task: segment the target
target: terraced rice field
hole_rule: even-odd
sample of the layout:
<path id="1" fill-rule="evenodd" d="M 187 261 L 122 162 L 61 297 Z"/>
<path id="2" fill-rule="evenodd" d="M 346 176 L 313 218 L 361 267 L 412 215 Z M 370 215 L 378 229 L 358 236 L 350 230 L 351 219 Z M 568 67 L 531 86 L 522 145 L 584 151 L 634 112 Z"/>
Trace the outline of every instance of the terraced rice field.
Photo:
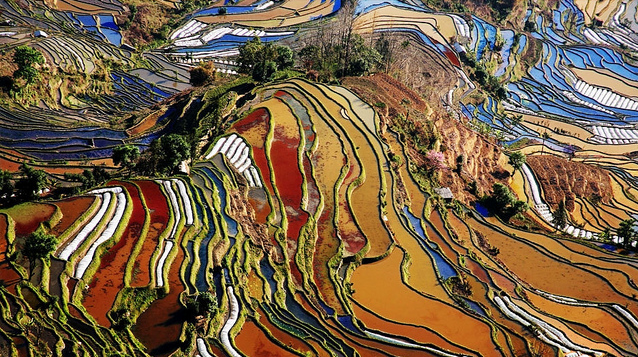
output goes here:
<path id="1" fill-rule="evenodd" d="M 638 264 L 631 249 L 620 248 L 619 224 L 638 213 L 638 169 L 635 146 L 638 141 L 638 69 L 626 56 L 637 49 L 636 1 L 559 0 L 546 9 L 521 10 L 530 31 L 521 32 L 509 25 L 497 25 L 470 14 L 436 12 L 417 2 L 361 0 L 355 3 L 352 30 L 371 42 L 382 33 L 401 35 L 406 47 L 433 63 L 430 75 L 456 75 L 440 97 L 452 120 L 495 137 L 498 145 L 508 144 L 535 158 L 503 180 L 530 208 L 525 218 L 536 222 L 525 228 L 483 215 L 459 201 L 449 205 L 417 182 L 413 148 L 391 128 L 385 103 L 368 103 L 344 87 L 295 78 L 263 85 L 240 95 L 251 103 L 227 109 L 234 119 L 225 133 L 201 143 L 206 150 L 192 160 L 189 175 L 114 181 L 78 196 L 19 205 L 0 211 L 0 355 L 57 355 L 346 356 L 525 356 L 540 348 L 546 356 L 633 356 L 638 354 Z M 48 65 L 83 78 L 101 78 L 104 62 L 115 63 L 102 80 L 107 84 L 99 99 L 59 89 L 36 105 L 0 108 L 0 168 L 16 172 L 25 161 L 59 179 L 98 164 L 113 172 L 112 149 L 128 142 L 144 151 L 153 140 L 169 133 L 208 98 L 190 94 L 188 69 L 204 58 L 212 61 L 222 81 L 238 74 L 238 47 L 253 38 L 294 44 L 313 26 L 339 12 L 342 2 L 306 0 L 218 2 L 172 21 L 161 51 L 142 51 L 123 45 L 122 14 L 128 11 L 120 1 L 61 0 L 31 7 L 7 1 L 2 17 L 13 21 L 0 41 L 3 53 L 25 42 L 42 51 Z M 542 164 L 548 155 L 603 168 L 605 197 L 584 193 L 574 187 L 599 176 L 574 175 Z M 32 264 L 23 252 L 27 236 L 41 228 L 58 238 L 52 258 Z M 481 65 L 506 90 L 498 101 L 476 82 L 468 57 Z M 570 192 L 567 225 L 555 230 L 556 196 Z M 436 150 L 455 150 L 439 136 Z M 409 94 L 394 99 L 409 111 Z M 48 37 L 30 34 L 45 23 Z M 463 186 L 475 179 L 467 166 Z M 600 238 L 611 227 L 610 240 Z M 427 121 L 435 109 L 427 108 Z"/>

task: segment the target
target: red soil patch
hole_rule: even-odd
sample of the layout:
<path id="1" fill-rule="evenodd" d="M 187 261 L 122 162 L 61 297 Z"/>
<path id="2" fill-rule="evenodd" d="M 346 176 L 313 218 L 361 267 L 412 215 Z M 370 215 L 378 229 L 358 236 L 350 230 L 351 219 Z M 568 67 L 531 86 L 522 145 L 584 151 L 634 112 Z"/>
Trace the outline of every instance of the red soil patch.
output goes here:
<path id="1" fill-rule="evenodd" d="M 110 327 L 111 323 L 107 317 L 107 313 L 111 308 L 119 291 L 124 287 L 124 277 L 126 273 L 126 265 L 134 247 L 140 237 L 141 231 L 146 217 L 142 203 L 139 196 L 139 192 L 136 186 L 130 183 L 122 182 L 110 182 L 109 186 L 123 186 L 128 192 L 131 197 L 129 204 L 132 204 L 133 209 L 129 223 L 120 240 L 102 256 L 100 266 L 93 278 L 89 286 L 89 290 L 84 297 L 83 304 L 86 309 L 95 319 L 99 324 L 106 327 Z"/>
<path id="2" fill-rule="evenodd" d="M 11 266 L 6 256 L 9 245 L 6 235 L 8 226 L 7 223 L 7 219 L 5 215 L 0 214 L 0 280 L 10 293 L 16 294 L 16 284 L 22 280 L 19 274 Z"/>
<path id="3" fill-rule="evenodd" d="M 135 136 L 145 132 L 153 127 L 157 122 L 160 116 L 158 112 L 150 114 L 146 117 L 139 123 L 126 131 L 129 136 Z"/>
<path id="4" fill-rule="evenodd" d="M 439 180 L 442 187 L 449 187 L 457 199 L 467 205 L 477 199 L 466 189 L 468 182 L 476 181 L 479 192 L 484 193 L 489 192 L 493 184 L 498 181 L 497 177 L 507 178 L 507 172 L 500 166 L 499 161 L 503 155 L 499 147 L 488 138 L 468 128 L 460 122 L 453 119 L 441 108 L 436 108 L 433 114 L 427 115 L 428 106 L 415 92 L 391 77 L 381 74 L 366 77 L 346 78 L 343 84 L 369 103 L 376 103 L 381 102 L 387 104 L 385 109 L 375 109 L 381 117 L 381 134 L 385 135 L 386 128 L 392 125 L 400 113 L 418 128 L 427 128 L 431 125 L 440 136 L 442 143 L 445 147 L 444 154 L 447 167 L 454 168 L 458 157 L 463 155 L 465 163 L 460 174 L 449 169 L 441 170 Z M 418 166 L 423 162 L 423 158 L 412 141 L 406 140 L 406 153 Z M 404 105 L 400 102 L 406 98 L 410 104 Z M 409 116 L 405 116 L 409 108 Z"/>
<path id="5" fill-rule="evenodd" d="M 0 167 L 11 172 L 15 172 L 19 171 L 21 164 L 8 160 L 4 158 L 0 157 Z"/>
<path id="6" fill-rule="evenodd" d="M 136 182 L 140 189 L 151 215 L 150 220 L 150 227 L 139 254 L 136 259 L 131 280 L 131 287 L 142 287 L 150 284 L 150 273 L 151 257 L 159 242 L 159 237 L 166 228 L 169 217 L 168 210 L 169 210 L 167 201 L 158 184 L 152 181 L 141 181 Z"/>
<path id="7" fill-rule="evenodd" d="M 51 234 L 58 235 L 67 230 L 81 215 L 87 211 L 96 198 L 95 196 L 86 196 L 82 197 L 76 197 L 53 203 L 61 210 L 63 216 L 59 223 L 52 229 Z"/>
<path id="8" fill-rule="evenodd" d="M 573 211 L 575 198 L 580 198 L 597 199 L 608 204 L 613 196 L 610 177 L 606 170 L 594 166 L 576 162 L 569 161 L 552 155 L 543 155 L 541 156 L 528 156 L 526 160 L 538 179 L 543 189 L 546 201 L 554 210 L 558 207 L 558 203 L 564 199 L 567 210 Z"/>

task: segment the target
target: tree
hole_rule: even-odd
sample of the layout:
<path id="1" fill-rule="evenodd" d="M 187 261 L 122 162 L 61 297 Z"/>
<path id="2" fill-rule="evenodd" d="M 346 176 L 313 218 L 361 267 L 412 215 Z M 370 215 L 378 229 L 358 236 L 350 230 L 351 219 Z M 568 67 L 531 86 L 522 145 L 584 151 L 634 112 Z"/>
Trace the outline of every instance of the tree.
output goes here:
<path id="1" fill-rule="evenodd" d="M 20 169 L 22 176 L 22 178 L 18 180 L 16 187 L 18 190 L 20 195 L 28 199 L 35 199 L 48 183 L 47 174 L 42 170 L 37 170 L 26 164 L 23 164 Z"/>
<path id="2" fill-rule="evenodd" d="M 611 241 L 611 230 L 609 227 L 605 227 L 605 229 L 600 233 L 598 237 L 600 241 L 607 243 Z"/>
<path id="3" fill-rule="evenodd" d="M 40 229 L 39 229 L 27 237 L 23 248 L 22 253 L 29 261 L 29 280 L 31 279 L 36 261 L 39 259 L 47 260 L 49 256 L 55 249 L 57 244 L 57 240 L 55 236 L 45 233 Z"/>
<path id="4" fill-rule="evenodd" d="M 9 171 L 1 170 L 0 168 L 0 199 L 5 200 L 9 198 L 13 192 L 14 186 L 11 173 Z"/>
<path id="5" fill-rule="evenodd" d="M 190 147 L 182 135 L 174 134 L 170 134 L 159 139 L 159 145 L 154 146 L 156 151 L 154 154 L 157 160 L 157 169 L 161 174 L 170 175 L 177 167 L 180 163 L 189 157 Z"/>
<path id="6" fill-rule="evenodd" d="M 210 77 L 210 73 L 204 68 L 200 66 L 196 66 L 198 67 L 191 68 L 189 71 L 190 77 L 190 83 L 194 86 L 201 86 L 205 84 L 208 80 Z"/>
<path id="7" fill-rule="evenodd" d="M 28 46 L 18 46 L 15 51 L 13 58 L 18 68 L 14 73 L 14 78 L 24 78 L 28 85 L 34 83 L 39 76 L 38 70 L 34 68 L 35 64 L 44 64 L 44 58 L 41 52 Z"/>
<path id="8" fill-rule="evenodd" d="M 276 61 L 278 69 L 284 69 L 291 68 L 294 64 L 294 53 L 289 47 L 283 46 L 277 46 L 276 48 L 277 56 Z"/>
<path id="9" fill-rule="evenodd" d="M 519 114 L 518 115 L 514 115 L 510 118 L 511 120 L 511 125 L 513 126 L 517 126 L 522 123 L 523 119 L 523 116 Z"/>
<path id="10" fill-rule="evenodd" d="M 526 212 L 528 209 L 529 211 L 529 205 L 526 203 L 528 202 L 517 200 L 519 201 L 514 202 L 514 203 L 512 206 L 513 215 L 520 214 Z"/>
<path id="11" fill-rule="evenodd" d="M 515 202 L 515 197 L 506 185 L 496 182 L 493 186 L 493 191 L 492 198 L 497 210 L 501 211 L 501 212 L 505 210 L 508 206 Z"/>
<path id="12" fill-rule="evenodd" d="M 541 155 L 545 154 L 544 153 L 545 141 L 550 138 L 550 134 L 546 131 L 541 136 L 543 140 L 542 144 L 542 148 Z"/>
<path id="13" fill-rule="evenodd" d="M 553 219 L 553 223 L 556 229 L 559 230 L 565 228 L 568 222 L 567 210 L 566 209 L 564 200 L 561 200 L 558 205 L 558 207 L 556 211 L 552 213 Z"/>
<path id="14" fill-rule="evenodd" d="M 636 233 L 633 227 L 636 221 L 632 218 L 621 221 L 617 230 L 617 234 L 619 238 L 619 243 L 622 242 L 623 248 L 628 249 L 631 247 L 631 242 L 636 239 Z"/>
<path id="15" fill-rule="evenodd" d="M 519 170 L 522 168 L 526 161 L 526 155 L 519 151 L 512 153 L 509 158 L 509 163 L 513 166 L 515 170 Z"/>
<path id="16" fill-rule="evenodd" d="M 133 145 L 127 144 L 116 147 L 113 149 L 113 153 L 112 158 L 115 165 L 120 165 L 128 169 L 130 174 L 140 156 L 139 148 Z"/>
<path id="17" fill-rule="evenodd" d="M 249 74 L 257 81 L 269 81 L 273 79 L 276 72 L 280 70 L 284 70 L 293 66 L 294 62 L 293 58 L 294 54 L 290 47 L 274 45 L 271 43 L 262 43 L 258 37 L 254 38 L 245 44 L 239 47 L 239 55 L 238 60 L 239 64 L 239 72 Z"/>

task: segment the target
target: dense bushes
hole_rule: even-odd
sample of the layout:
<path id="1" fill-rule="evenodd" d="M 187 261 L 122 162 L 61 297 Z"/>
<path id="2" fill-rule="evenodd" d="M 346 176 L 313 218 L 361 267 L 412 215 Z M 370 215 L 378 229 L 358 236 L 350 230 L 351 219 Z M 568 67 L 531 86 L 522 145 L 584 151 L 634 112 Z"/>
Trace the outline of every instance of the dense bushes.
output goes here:
<path id="1" fill-rule="evenodd" d="M 471 69 L 470 74 L 470 78 L 475 81 L 486 91 L 493 97 L 498 100 L 505 100 L 507 97 L 507 92 L 504 86 L 500 82 L 498 78 L 488 73 L 483 63 L 477 62 L 472 53 L 460 52 L 460 58 L 463 63 Z"/>
<path id="2" fill-rule="evenodd" d="M 294 63 L 293 54 L 292 50 L 286 46 L 274 45 L 271 43 L 262 43 L 258 37 L 256 37 L 240 47 L 238 61 L 240 63 L 239 72 L 249 74 L 257 81 L 264 82 L 273 80 L 276 72 L 280 70 L 285 70 L 291 68 Z"/>
<path id="3" fill-rule="evenodd" d="M 329 43 L 321 45 L 310 45 L 305 47 L 299 52 L 299 56 L 305 69 L 309 71 L 312 70 L 318 72 L 321 80 L 329 80 L 336 77 L 365 75 L 376 70 L 382 63 L 382 57 L 375 48 L 366 45 L 364 40 L 359 34 L 353 34 L 348 41 L 341 43 Z M 379 48 L 383 48 L 382 42 Z"/>
<path id="4" fill-rule="evenodd" d="M 517 200 L 515 196 L 506 185 L 497 182 L 492 186 L 492 195 L 487 195 L 481 199 L 481 203 L 491 212 L 497 215 L 506 221 L 513 216 L 517 214 L 523 213 L 529 209 L 529 207 L 526 202 Z"/>

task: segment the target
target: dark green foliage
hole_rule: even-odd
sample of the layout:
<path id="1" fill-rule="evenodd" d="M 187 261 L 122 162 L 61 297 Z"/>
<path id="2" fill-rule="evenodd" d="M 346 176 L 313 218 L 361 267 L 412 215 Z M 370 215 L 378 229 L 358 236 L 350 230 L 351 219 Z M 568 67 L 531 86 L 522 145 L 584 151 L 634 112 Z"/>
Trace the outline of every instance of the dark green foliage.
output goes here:
<path id="1" fill-rule="evenodd" d="M 128 144 L 119 146 L 113 149 L 113 153 L 112 158 L 115 165 L 120 165 L 126 168 L 130 171 L 133 169 L 136 163 L 140 156 L 140 152 L 139 148 L 133 145 Z"/>
<path id="2" fill-rule="evenodd" d="M 194 319 L 199 316 L 210 317 L 217 309 L 217 301 L 215 297 L 212 293 L 208 292 L 204 292 L 191 296 L 187 296 L 185 299 L 185 306 L 190 318 Z"/>
<path id="3" fill-rule="evenodd" d="M 225 15 L 227 12 L 227 8 L 223 6 L 218 9 L 218 15 Z"/>
<path id="4" fill-rule="evenodd" d="M 48 183 L 47 174 L 42 170 L 37 170 L 26 164 L 23 164 L 20 169 L 22 177 L 17 181 L 16 186 L 20 196 L 28 200 L 31 200 L 37 198 L 40 192 L 45 188 Z"/>
<path id="5" fill-rule="evenodd" d="M 461 52 L 459 56 L 464 65 L 471 67 L 470 78 L 475 81 L 486 91 L 493 97 L 498 100 L 503 100 L 507 98 L 507 91 L 503 85 L 500 82 L 498 78 L 488 73 L 484 65 L 484 64 L 477 62 L 473 53 L 469 53 Z"/>
<path id="6" fill-rule="evenodd" d="M 621 240 L 623 248 L 628 249 L 631 247 L 631 243 L 637 238 L 637 234 L 633 227 L 636 221 L 632 218 L 621 221 L 617 230 L 617 234 L 620 242 Z"/>
<path id="7" fill-rule="evenodd" d="M 493 186 L 492 200 L 497 207 L 502 210 L 513 203 L 515 201 L 515 197 L 508 187 L 503 184 L 499 183 L 495 183 Z"/>
<path id="8" fill-rule="evenodd" d="M 492 194 L 481 199 L 481 203 L 491 212 L 497 215 L 506 221 L 508 221 L 512 216 L 523 213 L 529 209 L 529 206 L 523 201 L 519 201 L 506 185 L 496 182 L 492 188 Z"/>
<path id="9" fill-rule="evenodd" d="M 33 84 L 39 77 L 39 72 L 33 65 L 44 63 L 44 58 L 41 52 L 28 46 L 20 46 L 16 48 L 13 59 L 18 68 L 14 73 L 14 78 L 21 78 L 25 80 L 27 84 Z"/>
<path id="10" fill-rule="evenodd" d="M 366 45 L 362 36 L 356 34 L 346 37 L 343 41 L 336 43 L 326 43 L 321 46 L 311 45 L 305 47 L 299 52 L 299 56 L 304 66 L 307 71 L 314 70 L 320 72 L 320 80 L 329 81 L 334 78 L 346 76 L 357 76 L 366 75 L 376 70 L 381 66 L 383 58 L 375 48 Z M 383 48 L 383 43 L 379 45 Z"/>
<path id="11" fill-rule="evenodd" d="M 509 163 L 513 166 L 515 170 L 519 170 L 522 168 L 526 161 L 526 155 L 519 151 L 512 153 L 509 158 Z"/>
<path id="12" fill-rule="evenodd" d="M 201 86 L 205 84 L 208 80 L 210 77 L 210 73 L 204 68 L 200 66 L 198 66 L 189 70 L 190 78 L 190 83 L 194 86 Z"/>
<path id="13" fill-rule="evenodd" d="M 556 229 L 559 230 L 565 228 L 568 222 L 568 216 L 564 200 L 563 200 L 559 202 L 558 207 L 556 211 L 552 213 L 553 219 L 553 223 Z"/>
<path id="14" fill-rule="evenodd" d="M 104 168 L 100 167 L 96 167 L 91 170 L 85 169 L 82 174 L 77 174 L 65 173 L 64 178 L 69 181 L 82 182 L 82 188 L 85 189 L 91 188 L 100 185 L 109 180 L 111 176 Z"/>
<path id="15" fill-rule="evenodd" d="M 527 32 L 534 32 L 537 30 L 535 22 L 531 20 L 527 20 L 524 25 L 523 30 Z M 531 16 L 530 18 L 532 18 Z"/>
<path id="16" fill-rule="evenodd" d="M 239 47 L 239 53 L 238 62 L 240 63 L 239 72 L 249 74 L 257 81 L 264 82 L 271 81 L 277 71 L 291 68 L 294 63 L 292 50 L 285 46 L 281 46 L 270 43 L 262 43 L 258 37 Z"/>
<path id="17" fill-rule="evenodd" d="M 39 259 L 48 259 L 49 255 L 55 250 L 57 243 L 56 237 L 52 235 L 44 233 L 41 229 L 39 229 L 27 237 L 23 248 L 22 253 L 29 261 L 29 276 L 31 277 L 35 263 Z"/>
<path id="18" fill-rule="evenodd" d="M 12 181 L 12 176 L 10 172 L 9 171 L 1 170 L 0 168 L 0 200 L 5 200 L 10 197 L 10 196 L 13 192 L 14 188 L 14 185 Z"/>
<path id="19" fill-rule="evenodd" d="M 151 175 L 159 174 L 160 175 L 170 175 L 174 173 L 180 163 L 190 157 L 191 147 L 184 136 L 177 134 L 169 134 L 153 141 L 150 146 L 139 159 L 136 167 L 142 174 Z"/>
<path id="20" fill-rule="evenodd" d="M 189 157 L 190 147 L 182 135 L 170 134 L 159 139 L 159 150 L 156 152 L 158 161 L 157 162 L 159 172 L 163 174 L 170 174 L 175 170 L 181 161 L 185 160 Z"/>

